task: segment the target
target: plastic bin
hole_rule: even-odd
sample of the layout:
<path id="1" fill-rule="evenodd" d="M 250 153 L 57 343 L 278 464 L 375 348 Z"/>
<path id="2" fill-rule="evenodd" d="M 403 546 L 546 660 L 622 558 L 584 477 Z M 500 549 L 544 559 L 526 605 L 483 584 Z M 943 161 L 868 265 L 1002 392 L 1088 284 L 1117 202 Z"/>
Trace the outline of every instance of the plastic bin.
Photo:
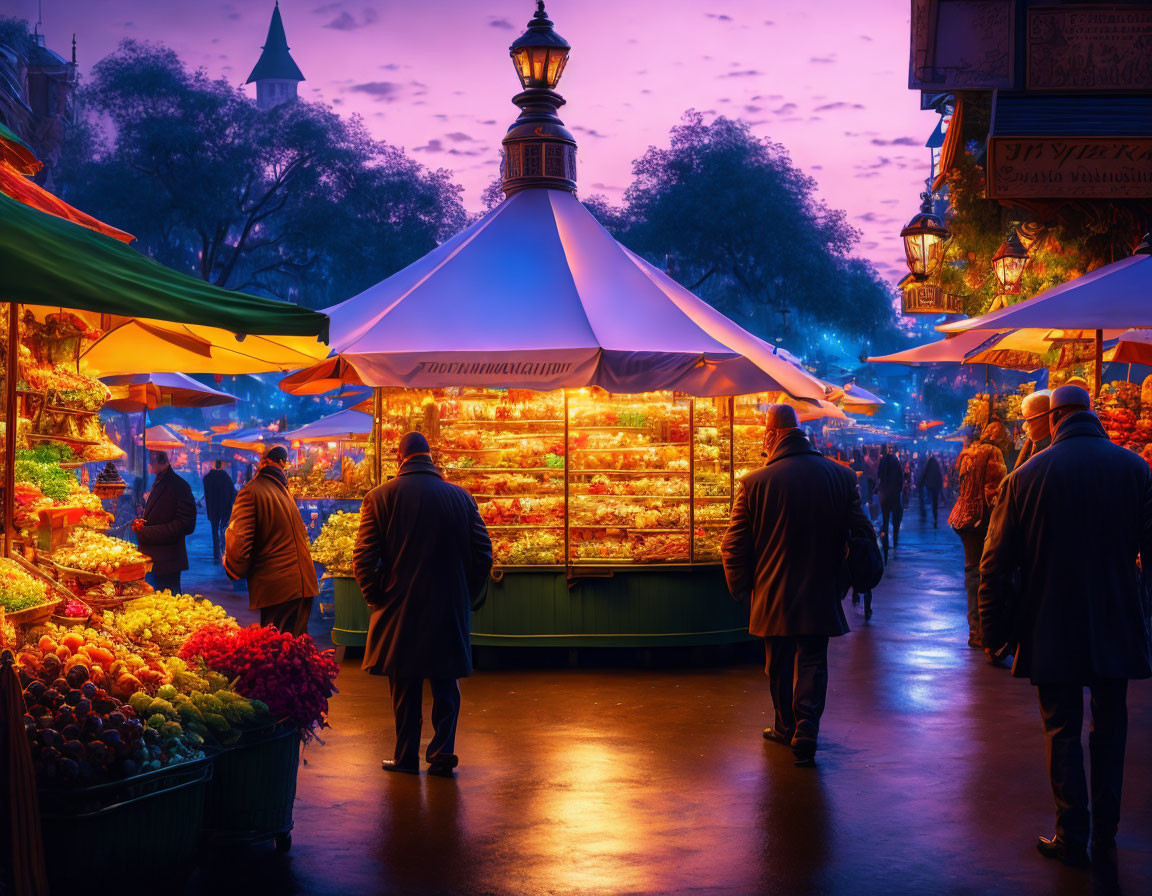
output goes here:
<path id="1" fill-rule="evenodd" d="M 285 852 L 290 848 L 300 751 L 300 736 L 297 728 L 282 724 L 248 734 L 237 744 L 217 753 L 213 779 L 207 795 L 204 831 L 206 839 L 211 842 L 253 843 L 273 839 L 278 849 Z"/>
<path id="2" fill-rule="evenodd" d="M 97 857 L 101 868 L 120 873 L 129 868 L 134 879 L 153 882 L 177 879 L 192 872 L 204 819 L 205 799 L 213 773 L 213 758 L 207 757 L 119 781 L 85 788 L 41 789 L 40 798 L 46 865 L 52 893 L 91 891 L 94 865 L 90 857 Z"/>

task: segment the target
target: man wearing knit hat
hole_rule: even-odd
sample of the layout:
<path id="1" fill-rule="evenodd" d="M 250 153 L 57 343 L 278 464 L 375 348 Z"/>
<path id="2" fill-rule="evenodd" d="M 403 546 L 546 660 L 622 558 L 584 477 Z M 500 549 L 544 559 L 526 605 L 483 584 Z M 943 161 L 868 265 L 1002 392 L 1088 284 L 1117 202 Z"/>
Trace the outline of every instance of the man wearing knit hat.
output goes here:
<path id="1" fill-rule="evenodd" d="M 225 539 L 224 567 L 232 579 L 247 578 L 250 609 L 260 611 L 261 625 L 271 625 L 294 635 L 306 634 L 314 598 L 319 589 L 306 528 L 289 488 L 285 468 L 289 455 L 283 446 L 274 446 L 266 451 L 258 472 L 236 497 Z"/>
<path id="2" fill-rule="evenodd" d="M 767 673 L 775 711 L 774 726 L 764 731 L 766 740 L 791 746 L 797 766 L 813 766 L 827 690 L 829 638 L 849 631 L 841 603 L 846 591 L 844 565 L 850 538 L 870 539 L 875 547 L 876 535 L 862 508 L 853 472 L 816 452 L 800 429 L 795 409 L 786 405 L 772 405 L 766 414 L 766 466 L 742 478 L 723 545 L 723 564 L 728 587 L 735 599 L 751 598 L 749 632 L 765 640 Z"/>
<path id="3" fill-rule="evenodd" d="M 1137 561 L 1152 569 L 1152 474 L 1141 456 L 1111 443 L 1091 407 L 1089 392 L 1076 385 L 1064 385 L 1051 394 L 1052 444 L 1006 478 L 992 516 L 981 565 L 979 608 L 986 648 L 1016 655 L 1012 675 L 1029 678 L 1037 688 L 1056 810 L 1055 837 L 1041 837 L 1036 845 L 1042 855 L 1075 865 L 1087 864 L 1089 842 L 1097 859 L 1110 860 L 1118 828 L 1127 726 L 1127 681 L 1152 677 L 1152 656 L 1145 601 L 1138 579 Z M 1081 741 L 1084 688 L 1091 692 L 1092 725 L 1090 733 L 1091 792 L 1086 779 Z"/>
<path id="4" fill-rule="evenodd" d="M 398 476 L 372 490 L 364 499 L 354 553 L 353 570 L 371 612 L 363 668 L 371 673 L 389 676 L 396 731 L 394 756 L 381 764 L 387 772 L 419 773 L 423 686 L 426 679 L 431 687 L 433 735 L 425 753 L 429 774 L 452 778 L 456 767 L 455 736 L 461 701 L 458 679 L 471 675 L 470 613 L 482 604 L 492 563 L 492 544 L 473 498 L 466 490 L 445 480 L 433 462 L 428 441 L 420 432 L 409 432 L 400 439 Z"/>
<path id="5" fill-rule="evenodd" d="M 1050 408 L 1051 390 L 1038 390 L 1026 396 L 1022 402 L 1022 410 L 1026 440 L 1016 460 L 1015 469 L 1022 467 L 1031 457 L 1048 447 L 1052 440 L 1050 421 Z"/>

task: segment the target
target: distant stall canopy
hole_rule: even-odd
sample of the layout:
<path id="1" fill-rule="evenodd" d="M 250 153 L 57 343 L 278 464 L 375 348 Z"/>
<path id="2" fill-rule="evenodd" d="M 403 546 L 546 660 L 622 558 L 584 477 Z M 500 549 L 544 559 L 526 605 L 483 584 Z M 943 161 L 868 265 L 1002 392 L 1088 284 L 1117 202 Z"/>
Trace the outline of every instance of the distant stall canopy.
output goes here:
<path id="1" fill-rule="evenodd" d="M 366 440 L 371 435 L 373 420 L 372 415 L 355 409 L 346 409 L 320 419 L 296 429 L 282 434 L 283 439 L 293 442 Z"/>

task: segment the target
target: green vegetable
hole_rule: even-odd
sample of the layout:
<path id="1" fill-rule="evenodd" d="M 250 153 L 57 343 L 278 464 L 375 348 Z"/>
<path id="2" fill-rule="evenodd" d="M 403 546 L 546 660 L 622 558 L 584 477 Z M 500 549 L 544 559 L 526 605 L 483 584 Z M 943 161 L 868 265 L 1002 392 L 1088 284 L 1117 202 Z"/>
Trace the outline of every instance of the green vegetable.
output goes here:
<path id="1" fill-rule="evenodd" d="M 41 445 L 32 450 L 24 449 L 17 451 L 14 473 L 16 481 L 30 483 L 38 487 L 46 497 L 60 501 L 66 500 L 77 484 L 76 476 L 72 471 L 62 468 L 61 464 L 70 461 L 73 455 L 70 448 L 47 445 Z"/>

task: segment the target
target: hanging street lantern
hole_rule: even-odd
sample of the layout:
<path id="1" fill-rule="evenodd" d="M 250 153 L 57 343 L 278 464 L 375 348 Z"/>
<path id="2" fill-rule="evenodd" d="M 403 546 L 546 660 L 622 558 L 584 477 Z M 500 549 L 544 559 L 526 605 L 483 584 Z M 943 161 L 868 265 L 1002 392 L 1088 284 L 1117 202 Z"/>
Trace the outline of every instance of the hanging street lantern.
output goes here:
<path id="1" fill-rule="evenodd" d="M 931 197 L 928 192 L 921 193 L 922 203 L 920 211 L 903 229 L 900 234 L 903 239 L 907 262 L 912 278 L 921 283 L 934 275 L 941 265 L 944 254 L 944 246 L 951 234 L 940 218 L 931 212 Z"/>
<path id="2" fill-rule="evenodd" d="M 1023 274 L 1029 257 L 1028 252 L 1021 240 L 1015 224 L 1009 228 L 1007 237 L 993 256 L 992 261 L 993 272 L 1001 293 L 1014 294 L 1018 292 Z"/>
<path id="3" fill-rule="evenodd" d="M 502 189 L 507 196 L 526 188 L 551 188 L 576 192 L 576 141 L 556 113 L 565 101 L 555 90 L 567 62 L 570 46 L 554 29 L 545 9 L 544 0 L 537 0 L 537 10 L 524 32 L 508 49 L 523 90 L 512 100 L 522 111 L 503 139 Z"/>

